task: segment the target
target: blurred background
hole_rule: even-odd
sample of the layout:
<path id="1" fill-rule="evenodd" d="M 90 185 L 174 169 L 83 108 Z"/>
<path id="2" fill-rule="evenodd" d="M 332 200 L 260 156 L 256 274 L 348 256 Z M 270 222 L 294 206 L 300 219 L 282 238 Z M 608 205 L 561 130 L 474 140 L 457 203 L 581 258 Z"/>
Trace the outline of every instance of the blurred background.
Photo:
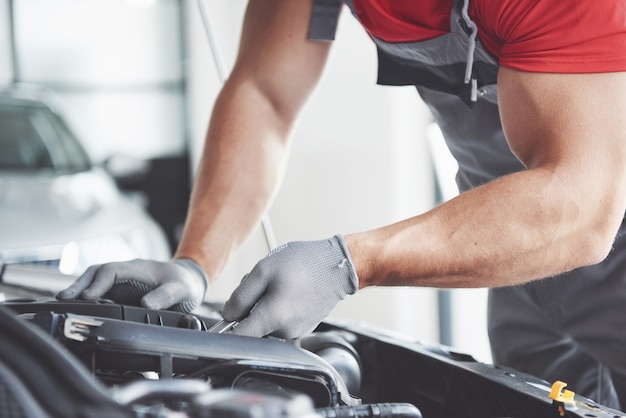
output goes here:
<path id="1" fill-rule="evenodd" d="M 52 90 L 60 103 L 64 119 L 95 165 L 115 174 L 116 185 L 158 223 L 171 250 L 175 248 L 185 216 L 190 189 L 212 106 L 222 82 L 214 56 L 217 51 L 226 71 L 233 65 L 246 0 L 207 0 L 202 3 L 207 11 L 218 49 L 210 47 L 197 0 L 0 0 L 0 84 L 28 83 Z M 457 194 L 453 181 L 455 169 L 426 108 L 412 87 L 394 88 L 376 86 L 376 50 L 357 22 L 344 11 L 328 65 L 320 85 L 306 107 L 295 135 L 287 177 L 268 214 L 277 243 L 324 238 L 332 235 L 371 229 L 421 213 Z M 370 288 L 346 299 L 332 312 L 332 317 L 365 322 L 411 338 L 430 343 L 442 343 L 470 353 L 480 361 L 491 362 L 486 333 L 486 290 L 446 290 L 403 288 Z M 218 285 L 211 289 L 208 299 L 225 300 L 241 278 L 269 250 L 263 229 L 259 227 L 227 266 Z M 4 231 L 2 240 L 18 239 Z"/>

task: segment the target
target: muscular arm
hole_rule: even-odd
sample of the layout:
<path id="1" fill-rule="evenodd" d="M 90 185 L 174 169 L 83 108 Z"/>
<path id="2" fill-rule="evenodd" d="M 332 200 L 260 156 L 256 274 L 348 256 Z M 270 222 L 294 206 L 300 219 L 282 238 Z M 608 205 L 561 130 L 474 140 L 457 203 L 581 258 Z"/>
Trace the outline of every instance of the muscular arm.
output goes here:
<path id="1" fill-rule="evenodd" d="M 199 263 L 213 281 L 232 254 L 258 223 L 276 190 L 285 167 L 290 135 L 299 111 L 321 74 L 330 44 L 306 41 L 311 5 L 310 0 L 250 0 L 246 12 L 239 53 L 232 73 L 226 82 L 216 102 L 207 133 L 206 142 L 195 182 L 184 232 L 175 256 L 190 258 Z"/>
<path id="2" fill-rule="evenodd" d="M 360 279 L 360 287 L 375 285 L 412 285 L 442 287 L 492 287 L 520 283 L 556 274 L 582 266 L 600 262 L 608 253 L 625 211 L 626 173 L 626 80 L 625 73 L 568 75 L 523 73 L 502 67 L 499 76 L 499 100 L 503 125 L 510 147 L 528 169 L 503 177 L 466 193 L 422 215 L 376 230 L 345 236 Z"/>

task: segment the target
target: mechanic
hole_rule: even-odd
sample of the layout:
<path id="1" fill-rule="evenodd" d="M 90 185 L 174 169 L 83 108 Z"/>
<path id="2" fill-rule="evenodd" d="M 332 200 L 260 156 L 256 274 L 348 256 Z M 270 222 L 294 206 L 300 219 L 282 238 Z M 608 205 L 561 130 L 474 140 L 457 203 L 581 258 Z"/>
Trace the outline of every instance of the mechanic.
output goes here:
<path id="1" fill-rule="evenodd" d="M 626 404 L 626 239 L 620 232 L 626 201 L 626 0 L 586 0 L 574 3 L 543 0 L 344 0 L 378 47 L 380 84 L 414 85 L 434 115 L 458 164 L 459 196 L 423 214 L 370 231 L 334 236 L 325 240 L 290 242 L 273 250 L 246 275 L 223 308 L 224 319 L 240 321 L 232 333 L 251 336 L 299 337 L 313 330 L 345 296 L 368 286 L 421 286 L 443 288 L 490 287 L 489 330 L 495 363 L 527 372 L 550 381 L 564 380 L 570 389 L 615 409 Z M 133 296 L 145 307 L 193 310 L 233 253 L 259 223 L 278 187 L 286 165 L 290 137 L 300 110 L 321 76 L 331 43 L 316 40 L 333 38 L 341 0 L 249 0 L 237 61 L 215 104 L 181 242 L 171 262 L 137 260 L 90 267 L 73 285 L 59 294 L 60 299 L 110 297 L 117 300 Z"/>

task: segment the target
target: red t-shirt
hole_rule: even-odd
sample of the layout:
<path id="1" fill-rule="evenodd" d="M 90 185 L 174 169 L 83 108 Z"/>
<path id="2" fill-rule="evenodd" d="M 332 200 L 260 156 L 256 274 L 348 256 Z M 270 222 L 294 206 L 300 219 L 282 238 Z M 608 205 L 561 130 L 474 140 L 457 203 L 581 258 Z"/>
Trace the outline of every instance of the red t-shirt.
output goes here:
<path id="1" fill-rule="evenodd" d="M 575 1 L 551 0 L 470 0 L 469 15 L 478 28 L 478 37 L 485 48 L 496 57 L 501 65 L 525 71 L 578 73 L 595 72 L 626 71 L 626 0 L 583 0 Z M 388 42 L 412 42 L 431 38 L 450 32 L 450 15 L 454 0 L 353 0 L 358 18 L 369 33 Z"/>

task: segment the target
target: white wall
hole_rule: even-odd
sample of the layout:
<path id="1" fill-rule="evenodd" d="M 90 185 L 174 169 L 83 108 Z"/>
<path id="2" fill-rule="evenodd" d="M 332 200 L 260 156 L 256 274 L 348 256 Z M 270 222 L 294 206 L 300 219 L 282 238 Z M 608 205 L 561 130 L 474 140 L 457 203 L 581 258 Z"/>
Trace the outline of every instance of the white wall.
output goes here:
<path id="1" fill-rule="evenodd" d="M 13 67 L 11 51 L 11 36 L 10 29 L 9 0 L 0 0 L 0 85 L 3 84 L 10 83 L 13 79 Z"/>

